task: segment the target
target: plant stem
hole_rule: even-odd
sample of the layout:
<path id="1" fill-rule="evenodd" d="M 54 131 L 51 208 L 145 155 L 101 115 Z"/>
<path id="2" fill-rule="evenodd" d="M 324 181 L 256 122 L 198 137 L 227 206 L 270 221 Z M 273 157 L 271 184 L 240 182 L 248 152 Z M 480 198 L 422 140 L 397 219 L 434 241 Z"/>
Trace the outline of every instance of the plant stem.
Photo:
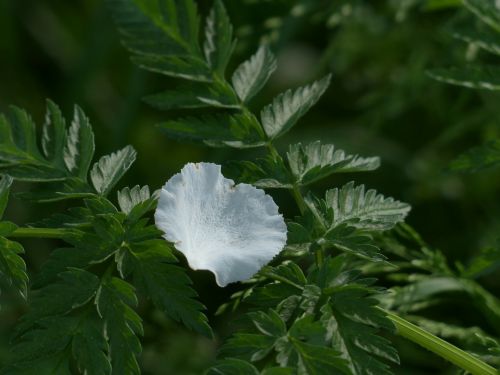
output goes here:
<path id="1" fill-rule="evenodd" d="M 496 369 L 470 354 L 442 339 L 432 334 L 410 322 L 392 313 L 380 308 L 395 325 L 399 335 L 406 338 L 415 343 L 436 354 L 468 372 L 474 375 L 498 375 L 499 373 Z"/>
<path id="2" fill-rule="evenodd" d="M 52 238 L 61 239 L 67 236 L 71 231 L 67 229 L 57 228 L 37 228 L 25 227 L 23 228 L 17 228 L 13 233 L 9 235 L 9 237 L 28 238 Z"/>

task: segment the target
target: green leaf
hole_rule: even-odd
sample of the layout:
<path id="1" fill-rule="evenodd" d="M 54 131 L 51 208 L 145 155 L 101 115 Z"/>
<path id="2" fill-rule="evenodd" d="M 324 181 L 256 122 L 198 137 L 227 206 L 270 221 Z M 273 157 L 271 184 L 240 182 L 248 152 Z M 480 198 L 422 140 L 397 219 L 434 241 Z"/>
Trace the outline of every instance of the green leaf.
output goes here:
<path id="1" fill-rule="evenodd" d="M 126 146 L 125 148 L 109 155 L 104 156 L 96 163 L 94 165 L 90 173 L 91 180 L 97 192 L 102 195 L 107 195 L 115 185 L 131 166 L 135 160 L 136 156 L 136 151 L 130 146 Z"/>
<path id="2" fill-rule="evenodd" d="M 495 1 L 483 0 L 463 0 L 466 7 L 485 23 L 494 29 L 498 32 L 500 32 L 500 10 L 497 3 Z"/>
<path id="3" fill-rule="evenodd" d="M 475 147 L 461 155 L 451 163 L 449 168 L 451 171 L 472 173 L 491 168 L 496 168 L 500 166 L 500 140 L 492 140 L 481 146 Z"/>
<path id="4" fill-rule="evenodd" d="M 276 343 L 277 357 L 277 362 L 284 367 L 288 366 L 297 368 L 297 373 L 301 375 L 316 375 L 332 373 L 338 373 L 349 374 L 345 359 L 340 357 L 340 352 L 325 346 L 325 332 L 320 323 L 313 321 L 313 316 L 307 315 L 296 320 L 288 332 L 287 338 L 282 338 Z"/>
<path id="5" fill-rule="evenodd" d="M 0 219 L 2 218 L 4 213 L 7 206 L 9 195 L 10 187 L 13 181 L 13 180 L 10 176 L 6 175 L 0 175 L 1 178 L 0 183 Z"/>
<path id="6" fill-rule="evenodd" d="M 128 186 L 117 192 L 118 197 L 118 201 L 120 208 L 124 213 L 129 214 L 134 207 L 149 200 L 150 198 L 150 194 L 149 187 L 146 185 L 141 188 L 138 184 L 131 189 Z"/>
<path id="7" fill-rule="evenodd" d="M 64 160 L 67 168 L 73 175 L 77 176 L 84 181 L 87 181 L 87 175 L 94 153 L 95 148 L 94 139 L 94 135 L 89 120 L 85 115 L 81 107 L 75 106 L 73 120 L 66 136 L 67 140 L 64 152 Z"/>
<path id="8" fill-rule="evenodd" d="M 484 29 L 486 30 L 474 30 L 476 29 L 468 30 L 459 29 L 453 31 L 453 36 L 456 38 L 468 43 L 470 43 L 483 49 L 484 50 L 497 55 L 500 55 L 500 43 L 499 34 L 495 31 Z"/>
<path id="9" fill-rule="evenodd" d="M 291 145 L 287 155 L 290 168 L 299 183 L 303 185 L 307 185 L 317 181 L 335 173 L 370 171 L 379 167 L 381 160 L 377 157 L 362 158 L 357 155 L 351 155 L 347 154 L 341 149 L 336 150 L 334 146 L 330 144 L 322 145 L 320 141 L 316 141 L 305 146 L 301 144 Z"/>
<path id="10" fill-rule="evenodd" d="M 45 118 L 45 123 L 42 132 L 42 149 L 44 154 L 47 159 L 53 162 L 61 168 L 64 168 L 64 149 L 66 142 L 66 123 L 59 108 L 51 101 L 47 101 L 47 112 Z"/>
<path id="11" fill-rule="evenodd" d="M 35 126 L 30 116 L 24 111 L 16 107 L 12 107 L 8 118 L 2 115 L 0 117 L 0 171 L 7 173 L 16 179 L 28 181 L 51 181 L 63 179 L 67 175 L 67 171 L 56 164 L 44 158 L 40 152 L 37 145 Z"/>
<path id="12" fill-rule="evenodd" d="M 307 86 L 301 87 L 293 91 L 289 90 L 275 98 L 271 104 L 263 108 L 261 115 L 262 124 L 267 135 L 271 140 L 282 135 L 292 128 L 298 120 L 302 116 L 318 101 L 329 85 L 330 81 L 330 75 Z"/>
<path id="13" fill-rule="evenodd" d="M 251 58 L 240 65 L 233 74 L 232 79 L 233 86 L 238 96 L 243 102 L 247 102 L 262 89 L 277 66 L 277 63 L 275 58 L 268 46 L 261 46 L 256 53 Z"/>
<path id="14" fill-rule="evenodd" d="M 223 78 L 225 70 L 235 46 L 235 42 L 232 37 L 233 29 L 224 6 L 221 0 L 215 0 L 213 7 L 206 21 L 204 51 L 208 65 Z"/>
<path id="15" fill-rule="evenodd" d="M 259 375 L 259 371 L 251 364 L 245 361 L 234 358 L 227 358 L 222 360 L 217 361 L 206 373 L 206 375 Z"/>
<path id="16" fill-rule="evenodd" d="M 27 298 L 27 290 L 28 276 L 26 272 L 26 265 L 23 259 L 19 254 L 24 254 L 24 249 L 20 244 L 9 240 L 4 237 L 0 236 L 0 279 L 8 285 L 14 287 L 16 291 L 20 293 L 23 298 Z"/>
<path id="17" fill-rule="evenodd" d="M 489 66 L 486 65 L 482 66 L 454 67 L 447 69 L 435 69 L 428 72 L 431 77 L 437 80 L 451 84 L 465 87 L 475 89 L 500 90 L 500 69 L 496 66 Z"/>
<path id="18" fill-rule="evenodd" d="M 339 189 L 335 188 L 327 191 L 324 200 L 315 203 L 310 199 L 306 202 L 318 219 L 323 222 L 324 226 L 330 230 L 342 224 L 347 224 L 357 228 L 369 230 L 386 230 L 390 229 L 399 222 L 403 221 L 411 208 L 408 204 L 397 201 L 392 198 L 386 198 L 372 189 L 365 191 L 364 185 L 354 186 L 354 182 L 350 182 Z"/>
<path id="19" fill-rule="evenodd" d="M 110 373 L 111 369 L 111 365 L 107 355 L 109 349 L 107 340 L 103 333 L 102 322 L 88 318 L 83 320 L 78 321 L 78 325 L 72 333 L 73 337 L 71 345 L 72 354 L 77 364 L 78 369 L 85 374 L 106 375 Z M 116 353 L 113 351 L 112 356 Z M 125 374 L 123 371 L 121 374 Z"/>
<path id="20" fill-rule="evenodd" d="M 190 0 L 167 0 L 162 2 L 142 0 L 107 0 L 108 4 L 113 14 L 114 19 L 122 35 L 122 40 L 125 45 L 134 55 L 132 60 L 143 68 L 171 76 L 198 81 L 211 81 L 211 70 L 205 61 L 198 42 L 199 19 L 194 1 Z"/>
<path id="21" fill-rule="evenodd" d="M 197 294 L 192 288 L 190 279 L 182 268 L 172 264 L 178 262 L 165 240 L 150 240 L 131 244 L 129 252 L 125 254 L 123 262 L 127 262 L 127 271 L 132 272 L 135 286 L 152 300 L 156 307 L 174 320 L 181 321 L 189 328 L 211 338 L 212 332 L 205 315 L 201 312 L 205 307 L 196 300 Z"/>
<path id="22" fill-rule="evenodd" d="M 369 286 L 374 281 L 369 279 L 359 279 L 359 272 L 348 268 L 343 255 L 335 258 L 327 258 L 321 268 L 310 273 L 308 280 L 323 289 L 323 294 L 330 296 L 326 303 L 321 306 L 321 323 L 327 331 L 327 340 L 332 346 L 348 364 L 350 374 L 393 374 L 389 367 L 382 360 L 399 364 L 399 358 L 397 352 L 388 340 L 378 335 L 378 329 L 382 328 L 391 331 L 395 330 L 393 324 L 377 306 L 379 302 L 375 297 L 377 293 L 375 289 Z"/>
<path id="23" fill-rule="evenodd" d="M 61 368 L 59 371 L 45 373 L 70 373 L 66 370 L 71 360 L 70 355 L 74 354 L 77 365 L 85 373 L 106 373 L 109 366 L 107 355 L 108 346 L 104 334 L 102 324 L 98 319 L 93 304 L 88 303 L 93 300 L 99 286 L 99 278 L 93 274 L 83 270 L 73 268 L 60 274 L 60 279 L 55 283 L 47 286 L 35 292 L 28 312 L 22 318 L 17 328 L 17 335 L 12 351 L 13 355 L 12 367 L 19 369 L 28 368 L 39 368 L 43 370 L 45 364 L 51 368 Z M 23 373 L 23 371 L 8 371 L 6 373 Z"/>
<path id="24" fill-rule="evenodd" d="M 159 126 L 169 136 L 176 139 L 184 139 L 196 142 L 201 142 L 213 147 L 225 147 L 245 148 L 260 147 L 265 144 L 264 137 L 257 119 L 250 113 L 235 114 L 237 115 L 221 114 L 211 115 L 198 118 L 190 117 L 160 123 Z"/>
<path id="25" fill-rule="evenodd" d="M 280 188 L 293 189 L 293 182 L 289 172 L 281 158 L 274 158 L 269 156 L 261 159 L 257 159 L 255 162 L 247 161 L 230 161 L 224 164 L 224 174 L 229 176 L 240 182 L 248 183 L 260 188 Z"/>
<path id="26" fill-rule="evenodd" d="M 231 87 L 225 82 L 216 79 L 212 84 L 200 83 L 192 83 L 182 84 L 174 90 L 169 90 L 156 94 L 148 96 L 144 98 L 145 102 L 152 106 L 161 110 L 166 110 L 184 108 L 198 108 L 209 107 L 232 108 L 239 108 L 237 99 Z"/>
<path id="27" fill-rule="evenodd" d="M 103 279 L 96 296 L 96 305 L 100 316 L 103 320 L 105 324 L 105 330 L 109 343 L 112 365 L 112 374 L 121 375 L 129 375 L 140 374 L 140 369 L 137 361 L 137 357 L 141 351 L 141 345 L 137 335 L 142 335 L 143 331 L 141 319 L 131 307 L 137 306 L 137 300 L 134 289 L 131 285 L 124 281 L 114 277 Z"/>
<path id="28" fill-rule="evenodd" d="M 87 271 L 75 268 L 71 268 L 66 271 L 59 274 L 58 280 L 54 283 L 43 287 L 34 294 L 31 303 L 30 310 L 22 318 L 19 328 L 20 332 L 23 332 L 34 325 L 41 319 L 52 316 L 63 315 L 79 307 L 83 306 L 93 299 L 97 291 L 99 284 L 99 280 L 97 276 Z"/>
<path id="29" fill-rule="evenodd" d="M 329 246 L 333 246 L 345 252 L 351 253 L 359 257 L 373 261 L 381 261 L 387 259 L 384 255 L 380 253 L 380 249 L 375 244 L 372 237 L 366 233 L 352 226 L 346 224 L 342 224 L 333 228 L 326 233 L 323 239 L 325 244 Z"/>

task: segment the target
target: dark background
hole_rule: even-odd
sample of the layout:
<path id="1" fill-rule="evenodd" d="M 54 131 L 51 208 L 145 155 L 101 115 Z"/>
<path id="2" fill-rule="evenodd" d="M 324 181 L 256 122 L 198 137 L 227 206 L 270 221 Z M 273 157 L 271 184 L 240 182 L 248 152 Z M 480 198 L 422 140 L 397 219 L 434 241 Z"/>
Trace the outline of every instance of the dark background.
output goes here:
<path id="1" fill-rule="evenodd" d="M 450 25 L 469 17 L 459 6 L 433 8 L 420 1 L 225 1 L 239 41 L 230 71 L 254 52 L 261 40 L 269 40 L 278 56 L 278 69 L 263 92 L 251 105 L 258 110 L 278 93 L 333 72 L 332 85 L 321 100 L 277 146 L 284 152 L 290 143 L 322 139 L 348 151 L 365 156 L 379 155 L 383 166 L 377 171 L 360 175 L 335 176 L 313 187 L 318 193 L 353 179 L 410 204 L 413 208 L 408 220 L 432 246 L 441 249 L 450 260 L 466 262 L 480 249 L 493 245 L 498 236 L 500 199 L 498 185 L 500 174 L 494 171 L 463 175 L 447 172 L 446 167 L 457 155 L 475 145 L 499 136 L 499 94 L 487 91 L 477 91 L 451 86 L 433 80 L 425 73 L 428 69 L 462 64 L 475 59 L 487 59 L 482 53 L 452 38 L 447 31 Z M 109 153 L 130 143 L 138 150 L 138 159 L 122 184 L 147 184 L 156 190 L 188 161 L 208 161 L 220 163 L 230 159 L 253 158 L 260 153 L 181 144 L 166 138 L 155 126 L 159 121 L 177 116 L 175 112 L 158 112 L 140 101 L 142 96 L 176 86 L 174 80 L 142 71 L 131 64 L 128 53 L 121 45 L 109 13 L 101 1 L 56 1 L 0 0 L 0 112 L 12 104 L 27 109 L 39 125 L 43 122 L 45 99 L 49 98 L 59 104 L 69 120 L 75 103 L 81 106 L 90 118 L 96 134 L 97 155 Z M 195 336 L 150 311 L 144 311 L 146 332 L 143 362 L 146 374 L 182 374 L 196 373 L 213 359 L 215 343 Z M 203 302 L 207 305 L 213 324 L 224 332 L 226 318 L 213 317 L 215 310 L 237 287 L 218 289 L 209 273 L 191 273 Z M 0 364 L 6 355 L 11 326 L 25 307 L 21 301 L 5 292 L 0 298 Z M 64 205 L 35 205 L 12 199 L 7 214 L 8 219 L 20 224 L 45 216 Z M 41 241 L 25 241 L 28 268 L 34 273 L 55 244 Z M 296 213 L 293 203 L 287 194 L 273 193 L 283 212 L 289 215 Z M 403 357 L 416 364 L 421 357 L 430 360 L 425 352 L 403 347 Z M 490 290 L 500 292 L 498 282 L 491 278 L 483 281 Z M 205 15 L 211 3 L 200 0 L 200 12 Z M 17 185 L 15 189 L 26 189 L 30 186 Z"/>

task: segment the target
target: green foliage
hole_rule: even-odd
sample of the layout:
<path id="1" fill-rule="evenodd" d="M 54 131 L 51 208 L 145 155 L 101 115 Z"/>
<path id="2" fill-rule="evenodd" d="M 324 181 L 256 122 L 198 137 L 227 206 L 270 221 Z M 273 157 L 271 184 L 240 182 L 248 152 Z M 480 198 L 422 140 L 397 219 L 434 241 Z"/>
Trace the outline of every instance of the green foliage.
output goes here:
<path id="1" fill-rule="evenodd" d="M 473 148 L 461 155 L 450 164 L 450 170 L 460 172 L 475 172 L 490 168 L 497 168 L 500 164 L 500 140 L 493 140 L 483 145 Z"/>
<path id="2" fill-rule="evenodd" d="M 9 117 L 1 116 L 0 121 L 0 170 L 19 180 L 39 182 L 44 182 L 38 191 L 23 194 L 25 198 L 41 201 L 52 201 L 92 196 L 96 193 L 106 196 L 118 181 L 129 168 L 135 159 L 135 150 L 130 146 L 110 155 L 102 157 L 93 167 L 90 172 L 91 186 L 88 181 L 89 168 L 94 154 L 94 135 L 88 119 L 79 107 L 75 107 L 73 119 L 70 128 L 66 129 L 65 121 L 58 107 L 48 100 L 46 119 L 41 140 L 42 152 L 38 148 L 34 123 L 26 112 L 17 108 L 12 108 Z"/>
<path id="3" fill-rule="evenodd" d="M 262 307 L 276 304 L 265 313 L 261 310 L 249 313 L 246 318 L 251 322 L 250 331 L 236 332 L 221 349 L 221 356 L 240 359 L 260 363 L 262 359 L 272 357 L 279 365 L 297 368 L 298 373 L 307 374 L 335 373 L 356 374 L 367 374 L 372 373 L 391 374 L 389 367 L 380 360 L 388 360 L 399 364 L 399 357 L 389 341 L 379 336 L 377 332 L 378 328 L 393 330 L 392 324 L 376 306 L 378 302 L 373 296 L 378 292 L 370 286 L 374 280 L 360 278 L 360 273 L 349 267 L 347 257 L 340 256 L 335 258 L 327 258 L 322 266 L 318 268 L 314 267 L 306 278 L 300 269 L 293 263 L 272 268 L 268 267 L 261 273 L 273 281 L 255 286 L 243 301 Z"/>
<path id="4" fill-rule="evenodd" d="M 109 155 L 103 156 L 93 167 L 90 173 L 90 177 L 95 190 L 102 195 L 107 195 L 126 172 L 134 162 L 136 157 L 136 151 L 130 146 L 128 146 L 123 149 Z"/>
<path id="5" fill-rule="evenodd" d="M 477 346 L 498 354 L 498 341 L 489 331 L 500 333 L 500 301 L 478 283 L 478 278 L 493 274 L 500 265 L 498 247 L 489 247 L 468 264 L 450 267 L 442 252 L 428 247 L 411 228 L 402 224 L 411 207 L 353 182 L 327 190 L 324 199 L 318 199 L 307 187 L 335 174 L 371 171 L 380 167 L 379 157 L 361 157 L 336 148 L 330 141 L 292 144 L 285 155 L 279 154 L 274 142 L 289 131 L 319 101 L 329 86 L 330 74 L 314 83 L 278 94 L 271 103 L 256 111 L 247 104 L 260 94 L 278 65 L 273 52 L 279 45 L 262 43 L 255 54 L 231 72 L 233 52 L 237 52 L 235 35 L 246 31 L 232 26 L 222 0 L 215 0 L 201 30 L 197 6 L 193 0 L 106 0 L 124 41 L 139 67 L 182 81 L 178 86 L 144 98 L 149 105 L 164 110 L 189 110 L 188 114 L 162 121 L 158 126 L 168 136 L 213 147 L 254 148 L 267 153 L 254 160 L 227 161 L 223 169 L 237 180 L 263 188 L 289 189 L 301 215 L 288 222 L 288 248 L 239 289 L 221 311 L 230 306 L 244 310 L 242 322 L 221 345 L 218 358 L 206 374 L 307 374 L 390 375 L 399 363 L 399 355 L 389 339 L 397 332 L 383 306 L 404 315 L 431 333 L 454 340 L 476 353 Z M 69 129 L 58 107 L 49 101 L 40 140 L 34 123 L 26 112 L 13 107 L 9 116 L 0 116 L 0 172 L 6 174 L 0 181 L 0 216 L 5 210 L 12 179 L 38 183 L 36 190 L 18 196 L 44 202 L 83 197 L 68 209 L 22 229 L 9 222 L 0 222 L 0 282 L 25 297 L 30 294 L 28 310 L 17 326 L 11 352 L 1 374 L 141 374 L 141 338 L 146 330 L 145 345 L 149 345 L 152 331 L 169 327 L 157 335 L 171 339 L 175 322 L 212 339 L 214 335 L 197 294 L 174 249 L 148 220 L 159 196 L 146 185 L 118 190 L 116 204 L 108 197 L 135 160 L 137 152 L 130 146 L 100 158 L 91 168 L 94 155 L 94 136 L 88 119 L 77 106 Z M 484 330 L 425 319 L 425 308 L 441 304 L 443 296 L 464 294 L 485 317 Z M 456 38 L 498 55 L 499 18 L 496 6 L 481 0 L 468 0 L 464 4 L 492 29 L 476 28 L 457 31 Z M 10 240 L 11 236 L 54 237 L 62 241 L 34 275 L 30 293 L 22 246 Z M 496 66 L 481 65 L 430 72 L 437 79 L 469 87 L 497 89 Z M 471 171 L 497 166 L 495 141 L 462 156 L 450 169 Z M 328 5 L 328 19 L 313 17 L 332 26 L 353 9 L 358 12 L 361 4 Z M 292 8 L 293 22 L 318 12 L 322 5 L 301 1 Z M 384 293 L 370 274 L 381 277 L 390 290 Z M 315 77 L 323 73 L 327 56 L 323 57 Z M 479 352 L 482 360 L 497 365 L 494 359 Z M 442 346 L 433 350 L 450 360 Z M 378 75 L 376 66 L 372 72 L 359 72 L 372 77 Z M 370 98 L 356 103 L 362 110 Z M 147 347 L 145 359 L 156 351 Z M 295 28 L 284 22 L 283 31 Z M 348 58 L 340 64 L 357 64 Z M 374 19 L 371 9 L 365 18 Z M 336 52 L 334 43 L 327 52 Z"/>
<path id="6" fill-rule="evenodd" d="M 322 79 L 310 85 L 299 88 L 295 90 L 289 90 L 281 94 L 274 99 L 272 103 L 262 109 L 261 116 L 262 125 L 267 135 L 270 139 L 274 139 L 282 135 L 291 129 L 302 116 L 318 101 L 329 85 L 331 76 L 327 76 Z"/>
<path id="7" fill-rule="evenodd" d="M 275 58 L 268 46 L 261 46 L 257 52 L 248 60 L 242 63 L 234 72 L 232 78 L 232 84 L 238 96 L 242 102 L 247 102 L 261 90 L 277 67 L 277 63 Z"/>
<path id="8" fill-rule="evenodd" d="M 370 171 L 379 167 L 381 160 L 377 157 L 363 158 L 356 155 L 351 155 L 347 154 L 342 150 L 335 149 L 334 145 L 328 144 L 322 145 L 320 140 L 304 146 L 301 144 L 291 145 L 287 155 L 290 168 L 296 179 L 297 183 L 303 185 L 307 185 L 324 178 L 334 173 L 357 172 Z"/>
<path id="9" fill-rule="evenodd" d="M 20 255 L 24 253 L 24 249 L 19 243 L 11 241 L 6 238 L 14 232 L 17 226 L 12 223 L 5 221 L 0 221 L 0 280 L 10 286 L 11 286 L 25 298 L 27 297 L 27 290 L 28 276 L 26 272 L 26 265 L 23 259 Z M 0 220 L 1 220 L 8 202 L 9 194 L 9 189 L 12 183 L 12 178 L 5 175 L 0 179 Z"/>

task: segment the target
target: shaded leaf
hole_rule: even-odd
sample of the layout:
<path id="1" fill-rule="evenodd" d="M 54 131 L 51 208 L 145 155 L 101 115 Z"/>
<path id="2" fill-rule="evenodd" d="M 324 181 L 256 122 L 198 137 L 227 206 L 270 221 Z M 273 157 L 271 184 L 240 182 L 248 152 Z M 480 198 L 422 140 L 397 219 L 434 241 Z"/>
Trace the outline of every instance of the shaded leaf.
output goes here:
<path id="1" fill-rule="evenodd" d="M 130 251 L 125 256 L 124 262 L 128 263 L 128 271 L 133 273 L 134 282 L 138 289 L 148 296 L 159 309 L 174 320 L 181 321 L 189 328 L 210 337 L 213 335 L 205 315 L 201 312 L 205 307 L 196 300 L 197 295 L 191 286 L 191 282 L 184 269 L 172 264 L 178 262 L 165 240 L 151 240 L 132 244 Z"/>
<path id="2" fill-rule="evenodd" d="M 493 66 L 471 66 L 467 67 L 454 67 L 446 69 L 436 69 L 429 71 L 429 75 L 433 78 L 437 80 L 451 84 L 465 87 L 475 89 L 500 90 L 500 68 Z"/>
<path id="3" fill-rule="evenodd" d="M 16 291 L 20 293 L 23 298 L 27 298 L 27 290 L 28 276 L 26 270 L 26 265 L 23 259 L 20 255 L 24 253 L 24 249 L 19 243 L 11 241 L 4 237 L 0 236 L 0 278 L 10 286 L 14 287 Z"/>
<path id="4" fill-rule="evenodd" d="M 142 335 L 143 331 L 141 319 L 133 309 L 137 304 L 137 300 L 134 289 L 131 285 L 124 281 L 115 277 L 104 279 L 100 286 L 96 296 L 96 304 L 99 315 L 104 320 L 106 336 L 109 342 L 112 366 L 112 374 L 120 375 L 121 374 L 127 375 L 140 374 L 140 369 L 137 361 L 137 357 L 141 351 L 141 345 L 137 335 Z"/>
<path id="5" fill-rule="evenodd" d="M 232 108 L 239 108 L 237 99 L 232 89 L 227 83 L 216 80 L 212 84 L 200 83 L 192 83 L 182 84 L 174 90 L 169 90 L 145 97 L 144 99 L 146 103 L 161 110 L 166 110 L 184 108 L 198 108 L 209 107 Z"/>
<path id="6" fill-rule="evenodd" d="M 233 29 L 224 6 L 221 0 L 215 0 L 214 4 L 206 20 L 204 49 L 205 57 L 208 63 L 208 65 L 222 77 L 224 76 L 224 72 L 235 46 L 235 42 L 232 37 Z"/>
<path id="7" fill-rule="evenodd" d="M 200 118 L 190 117 L 160 123 L 159 127 L 171 137 L 177 139 L 185 139 L 197 142 L 202 142 L 213 147 L 225 147 L 246 148 L 259 147 L 265 144 L 260 126 L 257 120 L 252 114 L 246 113 L 233 115 L 225 114 L 221 114 L 206 116 Z"/>
<path id="8" fill-rule="evenodd" d="M 66 136 L 67 141 L 64 151 L 64 159 L 67 169 L 74 175 L 87 182 L 87 175 L 94 153 L 95 148 L 94 139 L 94 135 L 89 120 L 80 107 L 75 106 L 73 120 Z"/>
<path id="9" fill-rule="evenodd" d="M 233 358 L 227 358 L 216 362 L 216 364 L 209 369 L 206 373 L 206 375 L 259 375 L 259 371 L 251 364 L 245 361 L 239 359 Z"/>
<path id="10" fill-rule="evenodd" d="M 452 171 L 473 173 L 490 168 L 495 168 L 500 166 L 500 140 L 492 140 L 481 146 L 475 147 L 461 155 L 451 163 L 449 169 Z"/>
<path id="11" fill-rule="evenodd" d="M 500 9 L 498 5 L 495 1 L 483 0 L 463 0 L 466 7 L 484 22 L 498 32 L 500 32 Z"/>

